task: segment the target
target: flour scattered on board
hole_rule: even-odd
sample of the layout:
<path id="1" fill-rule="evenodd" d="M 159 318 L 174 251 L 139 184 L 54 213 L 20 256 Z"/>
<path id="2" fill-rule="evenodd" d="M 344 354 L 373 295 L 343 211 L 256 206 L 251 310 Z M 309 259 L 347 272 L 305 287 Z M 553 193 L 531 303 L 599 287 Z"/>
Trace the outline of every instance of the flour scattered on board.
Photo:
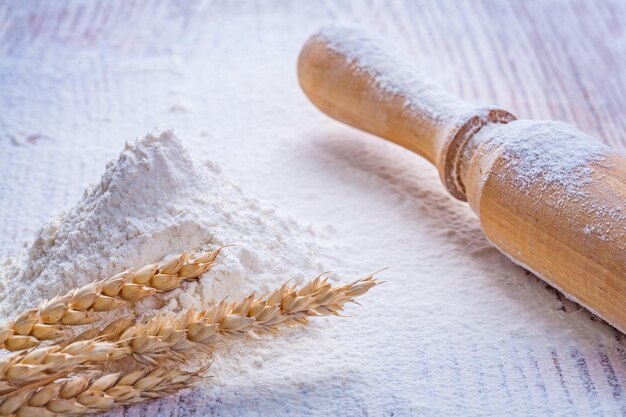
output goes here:
<path id="1" fill-rule="evenodd" d="M 152 298 L 140 303 L 139 312 L 159 307 L 165 311 L 202 307 L 212 300 L 229 295 L 235 297 L 256 290 L 266 291 L 291 278 L 308 278 L 323 269 L 313 261 L 318 252 L 312 231 L 303 228 L 293 220 L 279 216 L 271 209 L 248 197 L 237 187 L 224 178 L 216 164 L 198 161 L 185 149 L 171 130 L 157 134 L 149 134 L 124 150 L 116 161 L 109 163 L 100 183 L 86 191 L 78 204 L 43 227 L 22 258 L 8 264 L 0 272 L 0 317 L 12 317 L 17 312 L 37 306 L 41 301 L 98 279 L 106 278 L 133 266 L 137 267 L 196 246 L 238 245 L 227 250 L 231 256 L 221 256 L 218 266 L 196 283 L 192 282 L 166 296 L 165 306 L 157 305 Z"/>
<path id="2" fill-rule="evenodd" d="M 324 28 L 317 33 L 316 37 L 324 41 L 329 48 L 344 55 L 351 60 L 345 64 L 369 74 L 376 85 L 390 94 L 384 99 L 389 99 L 400 94 L 405 100 L 405 106 L 409 108 L 420 103 L 420 112 L 431 110 L 433 118 L 448 118 L 469 111 L 470 107 L 424 77 L 408 57 L 399 51 L 398 45 L 390 45 L 386 39 L 374 36 L 370 33 L 351 27 L 336 26 Z"/>

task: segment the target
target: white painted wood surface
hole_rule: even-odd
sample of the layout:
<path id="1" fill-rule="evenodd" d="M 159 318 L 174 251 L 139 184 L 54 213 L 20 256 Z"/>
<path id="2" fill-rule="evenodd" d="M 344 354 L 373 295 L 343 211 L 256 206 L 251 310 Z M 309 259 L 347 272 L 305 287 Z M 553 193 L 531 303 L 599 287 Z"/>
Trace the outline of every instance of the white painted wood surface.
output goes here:
<path id="1" fill-rule="evenodd" d="M 321 229 L 328 226 L 319 219 L 327 216 L 338 235 L 354 232 L 340 229 L 343 217 L 354 216 L 323 197 L 323 181 L 333 181 L 332 170 L 346 166 L 381 178 L 415 205 L 431 191 L 420 188 L 420 181 L 435 183 L 436 175 L 423 163 L 386 147 L 382 153 L 399 166 L 383 169 L 368 160 L 365 155 L 321 139 L 303 135 L 302 119 L 289 115 L 288 108 L 306 109 L 310 130 L 318 123 L 368 146 L 387 146 L 329 123 L 296 94 L 295 65 L 299 45 L 316 27 L 333 22 L 352 22 L 388 36 L 410 52 L 428 75 L 467 100 L 497 103 L 522 118 L 564 120 L 618 148 L 626 148 L 626 3 L 618 1 L 365 1 L 351 0 L 304 2 L 271 1 L 241 2 L 110 1 L 104 2 L 2 2 L 0 10 L 0 257 L 14 256 L 44 222 L 79 199 L 84 187 L 97 180 L 105 162 L 117 155 L 125 141 L 153 127 L 174 127 L 188 146 L 221 163 L 228 175 L 252 192 Z M 310 416 L 322 409 L 337 415 L 428 415 L 497 413 L 506 409 L 515 415 L 626 415 L 626 350 L 618 335 L 601 323 L 584 323 L 572 331 L 572 342 L 566 345 L 518 345 L 515 334 L 507 344 L 495 343 L 490 352 L 473 352 L 471 340 L 444 359 L 433 346 L 417 339 L 393 341 L 415 349 L 383 370 L 392 375 L 396 367 L 415 367 L 415 381 L 399 381 L 397 387 L 383 387 L 375 399 L 362 398 L 357 381 L 334 403 L 315 408 L 323 390 L 315 385 L 277 387 L 272 398 L 256 398 L 253 384 L 192 409 L 186 407 L 186 415 L 289 415 L 289 405 L 310 402 Z M 462 227 L 477 234 L 477 225 L 455 214 L 438 213 L 443 234 L 454 242 L 459 259 L 468 261 L 468 276 L 487 273 L 490 262 L 503 262 L 496 254 L 483 257 L 465 251 Z M 164 401 L 120 411 L 116 415 L 140 416 L 180 416 L 178 401 L 189 403 L 196 391 Z M 274 141 L 258 143 L 257 122 L 272 120 L 283 128 Z M 398 254 L 375 262 L 403 263 L 411 253 L 400 236 Z M 364 228 L 358 239 L 373 254 L 375 231 Z M 503 286 L 507 298 L 536 286 L 530 279 L 516 288 Z M 564 313 L 564 324 L 589 321 L 588 314 Z M 311 160 L 300 159 L 296 149 L 310 145 Z M 425 402 L 417 404 L 403 400 L 405 391 Z M 409 228 L 431 220 L 410 219 Z M 242 76 L 234 80 L 227 72 L 236 70 Z M 276 188 L 271 182 L 293 177 Z M 407 170 L 419 172 L 405 180 Z M 362 178 L 354 176 L 357 191 Z M 292 53 L 292 63 L 283 58 Z"/>

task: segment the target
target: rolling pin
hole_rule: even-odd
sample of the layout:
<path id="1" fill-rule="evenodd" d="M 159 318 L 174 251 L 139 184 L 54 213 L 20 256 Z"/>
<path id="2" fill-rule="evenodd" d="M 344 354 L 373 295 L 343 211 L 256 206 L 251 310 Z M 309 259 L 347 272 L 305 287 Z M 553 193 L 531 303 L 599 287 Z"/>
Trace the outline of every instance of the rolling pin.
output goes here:
<path id="1" fill-rule="evenodd" d="M 335 119 L 398 144 L 422 156 L 435 165 L 444 186 L 451 195 L 468 203 L 477 216 L 486 237 L 504 254 L 621 331 L 626 333 L 626 156 L 563 122 L 519 120 L 507 111 L 493 106 L 477 107 L 466 103 L 427 80 L 389 45 L 358 30 L 340 27 L 323 29 L 309 38 L 301 51 L 297 66 L 299 82 L 306 96 L 323 112 Z"/>

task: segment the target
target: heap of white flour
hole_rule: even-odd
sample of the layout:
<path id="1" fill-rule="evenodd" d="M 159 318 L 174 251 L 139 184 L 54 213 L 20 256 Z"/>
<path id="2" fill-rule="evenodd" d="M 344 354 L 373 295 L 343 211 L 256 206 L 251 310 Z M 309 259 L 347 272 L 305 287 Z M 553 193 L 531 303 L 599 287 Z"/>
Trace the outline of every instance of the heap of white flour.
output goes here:
<path id="1" fill-rule="evenodd" d="M 218 266 L 195 283 L 188 283 L 167 296 L 165 305 L 146 299 L 137 309 L 145 310 L 158 307 L 164 310 L 202 307 L 212 300 L 228 295 L 239 296 L 252 290 L 268 290 L 291 278 L 300 278 L 322 269 L 313 262 L 316 248 L 312 231 L 303 229 L 293 220 L 283 218 L 257 201 L 245 196 L 240 189 L 223 177 L 218 167 L 212 163 L 199 161 L 185 149 L 171 130 L 157 134 L 149 134 L 124 150 L 116 161 L 109 163 L 99 183 L 85 192 L 81 201 L 73 208 L 43 227 L 32 244 L 18 261 L 9 261 L 0 271 L 0 317 L 11 317 L 25 309 L 35 307 L 43 300 L 90 282 L 110 276 L 129 268 L 157 261 L 169 254 L 176 254 L 193 247 L 237 244 L 225 251 L 229 256 L 220 256 Z"/>

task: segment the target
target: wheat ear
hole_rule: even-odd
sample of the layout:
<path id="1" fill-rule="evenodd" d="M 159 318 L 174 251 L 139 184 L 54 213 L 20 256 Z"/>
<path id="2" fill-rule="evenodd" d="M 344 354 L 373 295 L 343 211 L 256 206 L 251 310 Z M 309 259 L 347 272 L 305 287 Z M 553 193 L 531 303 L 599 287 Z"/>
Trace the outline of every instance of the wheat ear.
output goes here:
<path id="1" fill-rule="evenodd" d="M 85 414 L 104 411 L 114 407 L 136 403 L 165 396 L 190 386 L 202 378 L 198 375 L 206 369 L 193 372 L 188 372 L 177 369 L 168 370 L 158 369 L 152 370 L 141 369 L 124 373 L 120 372 L 93 376 L 80 375 L 60 379 L 38 387 L 27 387 L 10 395 L 0 399 L 0 416 L 31 417 L 43 417 L 72 414 Z"/>
<path id="2" fill-rule="evenodd" d="M 227 303 L 225 300 L 202 312 L 189 311 L 182 315 L 159 315 L 143 323 L 131 325 L 119 335 L 120 347 L 129 348 L 134 358 L 139 362 L 155 366 L 168 359 L 182 360 L 199 351 L 212 351 L 219 342 L 230 339 L 244 339 L 256 334 L 276 334 L 282 327 L 308 324 L 308 316 L 339 315 L 346 303 L 354 302 L 354 298 L 364 294 L 378 283 L 371 275 L 351 283 L 339 286 L 332 286 L 326 278 L 319 277 L 300 288 L 287 284 L 267 295 L 259 297 L 253 294 L 237 302 Z"/>
<path id="3" fill-rule="evenodd" d="M 100 331 L 97 339 L 74 341 L 66 345 L 60 345 L 37 347 L 27 352 L 15 354 L 0 361 L 0 394 L 13 392 L 28 384 L 48 379 L 55 375 L 77 370 L 85 365 L 106 363 L 129 356 L 143 364 L 158 366 L 165 360 L 183 361 L 195 353 L 212 351 L 221 341 L 248 338 L 254 334 L 275 334 L 283 327 L 308 324 L 308 316 L 339 315 L 346 303 L 354 302 L 354 298 L 364 294 L 378 283 L 371 275 L 348 284 L 333 287 L 327 279 L 319 277 L 300 288 L 287 284 L 265 296 L 256 297 L 254 293 L 239 301 L 228 303 L 224 300 L 205 311 L 197 312 L 190 310 L 183 314 L 158 315 L 144 322 L 136 323 L 130 319 L 124 319 L 113 322 Z"/>
<path id="4" fill-rule="evenodd" d="M 91 324 L 96 318 L 94 313 L 109 311 L 119 308 L 125 304 L 135 302 L 159 292 L 170 291 L 180 286 L 182 281 L 197 278 L 212 268 L 219 253 L 222 248 L 212 251 L 206 251 L 192 255 L 189 251 L 158 263 L 147 265 L 138 269 L 123 272 L 107 279 L 85 285 L 66 294 L 44 302 L 37 308 L 29 310 L 21 314 L 13 321 L 0 326 L 0 347 L 12 351 L 24 350 L 37 345 L 42 341 L 56 339 L 64 335 L 67 326 Z"/>
<path id="5" fill-rule="evenodd" d="M 120 347 L 118 343 L 99 340 L 75 341 L 64 346 L 58 345 L 37 347 L 27 352 L 21 352 L 5 358 L 0 363 L 0 395 L 2 395 L 16 391 L 25 386 L 62 375 L 77 370 L 84 364 L 103 363 L 115 360 L 122 357 L 127 356 L 131 353 L 129 348 Z"/>
<path id="6" fill-rule="evenodd" d="M 81 369 L 84 364 L 109 362 L 131 355 L 141 363 L 161 365 L 164 359 L 183 360 L 197 351 L 211 351 L 223 340 L 248 338 L 255 334 L 276 334 L 282 327 L 308 324 L 308 316 L 339 315 L 344 306 L 379 283 L 371 275 L 351 283 L 333 287 L 326 278 L 319 277 L 300 288 L 287 284 L 268 294 L 257 298 L 254 294 L 234 303 L 223 301 L 205 311 L 197 313 L 192 310 L 182 315 L 159 315 L 139 325 L 128 319 L 113 322 L 102 330 L 97 340 L 79 340 L 63 345 L 35 348 L 28 352 L 17 354 L 0 364 L 0 382 L 9 393 L 0 398 L 0 415 L 10 415 L 18 417 L 37 416 L 52 416 L 58 413 L 83 414 L 105 410 L 120 405 L 129 404 L 163 396 L 187 387 L 198 379 L 200 372 L 186 372 L 178 370 L 138 370 L 124 374 L 118 373 L 106 374 L 97 378 L 81 375 L 65 378 L 66 374 Z"/>

